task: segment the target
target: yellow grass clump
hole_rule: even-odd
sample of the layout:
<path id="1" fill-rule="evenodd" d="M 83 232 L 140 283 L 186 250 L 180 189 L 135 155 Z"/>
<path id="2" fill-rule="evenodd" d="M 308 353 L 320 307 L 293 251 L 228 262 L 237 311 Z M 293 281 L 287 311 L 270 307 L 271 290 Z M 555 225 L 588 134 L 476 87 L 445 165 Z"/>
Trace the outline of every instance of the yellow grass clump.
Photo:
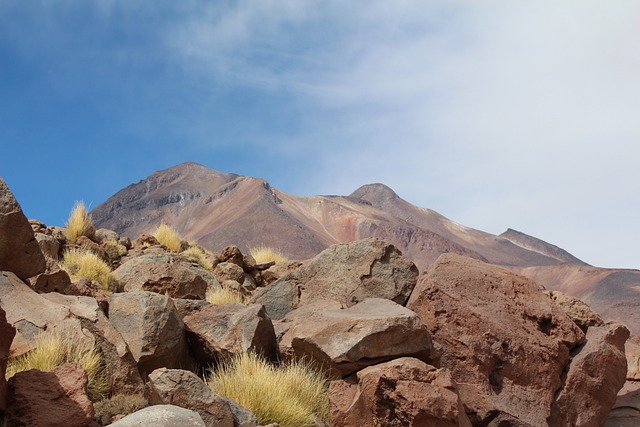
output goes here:
<path id="1" fill-rule="evenodd" d="M 113 290 L 116 286 L 115 280 L 112 274 L 112 269 L 106 262 L 93 252 L 86 250 L 71 248 L 65 252 L 62 260 L 59 266 L 70 275 L 72 280 L 75 281 L 79 278 L 82 277 L 97 281 L 106 290 Z"/>
<path id="2" fill-rule="evenodd" d="M 72 244 L 74 244 L 80 236 L 85 236 L 89 238 L 93 238 L 95 234 L 95 229 L 90 215 L 83 201 L 77 201 L 74 206 L 69 217 L 66 225 L 67 237 L 68 241 Z"/>
<path id="3" fill-rule="evenodd" d="M 213 264 L 209 257 L 210 253 L 201 247 L 196 245 L 192 245 L 192 246 L 185 250 L 181 254 L 191 261 L 195 262 L 204 268 L 210 271 L 213 271 Z"/>
<path id="4" fill-rule="evenodd" d="M 212 304 L 217 305 L 221 305 L 231 303 L 238 303 L 247 304 L 247 298 L 238 292 L 227 288 L 222 287 L 222 288 L 213 289 L 209 288 L 206 294 L 206 301 Z"/>
<path id="5" fill-rule="evenodd" d="M 141 394 L 116 394 L 112 396 L 94 403 L 95 414 L 95 418 L 99 420 L 105 417 L 111 418 L 117 415 L 127 415 L 149 406 L 147 399 Z"/>
<path id="6" fill-rule="evenodd" d="M 287 257 L 280 251 L 271 247 L 262 245 L 255 248 L 250 249 L 250 253 L 253 258 L 259 263 L 274 261 L 277 264 L 288 261 Z"/>
<path id="7" fill-rule="evenodd" d="M 154 231 L 153 236 L 157 239 L 159 243 L 165 246 L 169 249 L 176 252 L 180 252 L 182 248 L 182 238 L 175 229 L 168 225 L 163 223 Z"/>
<path id="8" fill-rule="evenodd" d="M 32 369 L 36 369 L 44 371 L 51 371 L 56 367 L 66 363 L 78 363 L 86 370 L 88 378 L 88 392 L 91 400 L 96 401 L 103 397 L 108 391 L 109 387 L 107 383 L 103 364 L 97 348 L 84 345 L 74 339 L 68 334 L 53 331 L 48 333 L 42 333 L 36 340 L 34 349 L 22 355 L 8 359 L 6 378 L 8 379 L 17 373 Z"/>
<path id="9" fill-rule="evenodd" d="M 306 362 L 295 362 L 276 367 L 254 353 L 243 353 L 223 364 L 209 375 L 208 385 L 215 393 L 225 396 L 252 410 L 260 420 L 261 424 L 278 423 L 283 427 L 296 427 L 315 426 L 314 417 L 327 422 L 329 417 L 328 381 L 322 372 Z"/>

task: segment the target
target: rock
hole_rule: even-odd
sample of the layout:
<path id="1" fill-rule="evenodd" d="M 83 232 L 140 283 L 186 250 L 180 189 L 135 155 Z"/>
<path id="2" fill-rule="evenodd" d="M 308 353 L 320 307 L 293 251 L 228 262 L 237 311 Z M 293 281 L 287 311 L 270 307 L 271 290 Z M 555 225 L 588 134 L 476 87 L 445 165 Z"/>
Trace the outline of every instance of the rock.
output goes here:
<path id="1" fill-rule="evenodd" d="M 17 373 L 8 381 L 9 389 L 7 410 L 5 415 L 8 425 L 15 426 L 46 427 L 85 427 L 90 424 L 94 416 L 93 406 L 87 395 L 87 374 L 79 364 L 73 363 L 68 363 L 57 367 L 51 372 L 46 372 L 34 369 Z"/>
<path id="2" fill-rule="evenodd" d="M 40 232 L 36 232 L 35 237 L 43 254 L 45 257 L 45 259 L 49 258 L 54 260 L 58 258 L 60 254 L 60 250 L 61 246 L 59 240 L 49 235 Z"/>
<path id="3" fill-rule="evenodd" d="M 267 360 L 276 361 L 278 356 L 277 345 L 273 325 L 263 306 L 257 304 L 247 305 L 234 303 L 221 305 L 210 305 L 184 318 L 184 322 L 192 349 L 197 361 L 202 367 L 206 367 L 217 364 L 221 359 L 225 359 L 250 349 L 265 357 Z"/>
<path id="4" fill-rule="evenodd" d="M 117 232 L 103 228 L 102 228 L 95 231 L 94 239 L 95 239 L 97 243 L 102 243 L 106 240 L 110 240 L 118 242 L 120 238 L 119 234 Z"/>
<path id="5" fill-rule="evenodd" d="M 182 320 L 188 315 L 195 313 L 199 311 L 210 304 L 209 302 L 201 300 L 184 299 L 174 298 L 173 301 L 176 308 Z"/>
<path id="6" fill-rule="evenodd" d="M 24 280 L 41 273 L 45 271 L 46 265 L 44 256 L 36 239 L 32 228 L 17 201 L 2 177 L 0 177 L 0 271 L 11 271 Z"/>
<path id="7" fill-rule="evenodd" d="M 98 282 L 82 277 L 75 282 L 67 286 L 62 293 L 66 295 L 75 296 L 86 296 L 95 299 L 103 312 L 107 314 L 108 308 L 108 298 L 107 293 Z"/>
<path id="8" fill-rule="evenodd" d="M 259 270 L 263 270 L 261 274 L 263 281 L 263 286 L 267 286 L 276 281 L 280 278 L 297 269 L 304 264 L 300 261 L 288 261 L 277 264 L 273 261 L 269 261 L 269 262 L 258 264 L 257 267 Z"/>
<path id="9" fill-rule="evenodd" d="M 149 291 L 168 295 L 174 298 L 199 299 L 204 299 L 208 286 L 220 287 L 211 273 L 202 268 L 194 266 L 184 258 L 167 254 L 148 254 L 127 260 L 113 272 L 114 278 L 124 286 L 124 290 L 128 292 L 135 291 Z"/>
<path id="10" fill-rule="evenodd" d="M 627 360 L 628 369 L 627 370 L 627 380 L 640 380 L 640 337 L 636 336 L 632 336 L 625 344 L 625 352 Z"/>
<path id="11" fill-rule="evenodd" d="M 100 257 L 104 261 L 110 265 L 110 259 L 103 247 L 98 244 L 88 237 L 83 235 L 77 237 L 77 239 L 74 246 L 83 250 L 92 252 Z"/>
<path id="12" fill-rule="evenodd" d="M 221 262 L 214 269 L 213 273 L 218 282 L 222 283 L 228 280 L 232 280 L 242 284 L 245 279 L 245 273 L 241 266 L 228 262 Z"/>
<path id="13" fill-rule="evenodd" d="M 154 292 L 130 292 L 112 295 L 109 300 L 109 319 L 113 325 L 120 333 L 129 347 L 137 364 L 143 379 L 154 370 L 161 367 L 191 369 L 193 365 L 193 361 L 189 351 L 185 333 L 184 325 L 170 297 L 155 293 Z"/>
<path id="14" fill-rule="evenodd" d="M 5 377 L 11 344 L 16 332 L 15 328 L 8 323 L 6 319 L 6 313 L 0 306 L 0 411 L 4 411 L 6 408 L 7 385 Z"/>
<path id="15" fill-rule="evenodd" d="M 51 258 L 46 258 L 46 271 L 29 279 L 30 284 L 36 291 L 44 293 L 55 292 L 63 293 L 66 288 L 72 283 L 68 273 L 60 268 L 55 260 Z"/>
<path id="16" fill-rule="evenodd" d="M 344 427 L 375 427 L 380 426 L 399 427 L 408 426 L 471 427 L 471 423 L 466 415 L 450 373 L 445 369 L 439 369 L 413 358 L 401 358 L 381 364 L 367 367 L 348 379 L 331 382 L 329 390 L 332 425 Z"/>
<path id="17" fill-rule="evenodd" d="M 177 369 L 158 368 L 149 375 L 145 390 L 145 394 L 150 405 L 169 404 L 196 411 L 200 414 L 206 426 L 211 427 L 234 427 L 234 421 L 233 414 L 227 400 L 214 394 L 209 388 L 198 376 L 191 372 Z"/>
<path id="18" fill-rule="evenodd" d="M 434 339 L 442 346 L 441 367 L 449 369 L 459 386 L 458 390 L 468 415 L 474 425 L 496 425 L 537 426 L 547 425 L 556 391 L 562 387 L 564 371 L 570 361 L 570 352 L 584 342 L 584 334 L 551 299 L 542 293 L 540 286 L 528 279 L 504 269 L 455 254 L 443 254 L 421 277 L 407 305 L 418 314 L 431 331 Z"/>
<path id="19" fill-rule="evenodd" d="M 154 405 L 135 412 L 111 424 L 110 427 L 134 427 L 163 426 L 170 427 L 207 427 L 199 414 L 194 411 L 173 405 Z"/>
<path id="20" fill-rule="evenodd" d="M 244 257 L 240 250 L 237 246 L 233 245 L 225 248 L 221 253 L 217 255 L 217 258 L 221 264 L 225 262 L 229 263 L 234 264 L 242 268 L 244 267 Z"/>
<path id="21" fill-rule="evenodd" d="M 565 294 L 559 291 L 543 291 L 547 295 L 560 306 L 563 311 L 577 324 L 584 333 L 587 333 L 588 328 L 592 326 L 600 326 L 604 325 L 604 320 L 585 303 L 577 298 Z"/>
<path id="22" fill-rule="evenodd" d="M 295 270 L 285 275 L 269 286 L 256 291 L 251 301 L 264 304 L 271 319 L 281 319 L 290 311 L 309 302 L 321 299 L 334 300 L 350 307 L 367 298 L 383 298 L 391 300 L 401 305 L 405 304 L 416 283 L 418 271 L 414 264 L 392 245 L 375 238 L 371 238 L 350 243 L 334 245 L 324 251 Z"/>
<path id="23" fill-rule="evenodd" d="M 288 330 L 280 339 L 280 348 L 284 358 L 312 359 L 327 370 L 332 377 L 341 378 L 367 366 L 404 356 L 413 356 L 428 361 L 433 350 L 430 333 L 416 313 L 392 301 L 385 299 L 371 298 L 345 309 L 316 311 L 306 316 L 293 316 L 293 321 Z"/>
<path id="24" fill-rule="evenodd" d="M 608 417 L 604 424 L 604 427 L 637 427 L 640 423 L 640 381 L 627 381 L 623 387 L 619 392 L 614 406 L 610 412 Z"/>
<path id="25" fill-rule="evenodd" d="M 573 356 L 563 387 L 555 399 L 549 421 L 549 425 L 562 425 L 580 427 L 591 426 L 595 427 L 603 425 L 616 400 L 617 393 L 623 386 L 626 379 L 627 365 L 624 350 L 625 342 L 629 336 L 629 331 L 625 326 L 618 324 L 610 324 L 603 326 L 589 328 L 584 346 Z"/>

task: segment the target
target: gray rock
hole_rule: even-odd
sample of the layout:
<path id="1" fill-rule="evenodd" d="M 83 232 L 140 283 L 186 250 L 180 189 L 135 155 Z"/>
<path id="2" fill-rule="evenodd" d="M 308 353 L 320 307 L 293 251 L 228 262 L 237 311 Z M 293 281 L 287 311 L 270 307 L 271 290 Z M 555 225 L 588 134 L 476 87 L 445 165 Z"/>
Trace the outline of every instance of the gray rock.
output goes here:
<path id="1" fill-rule="evenodd" d="M 111 424 L 112 427 L 148 427 L 152 426 L 157 427 L 207 427 L 199 414 L 195 411 L 183 408 L 173 405 L 154 405 L 135 412 Z"/>

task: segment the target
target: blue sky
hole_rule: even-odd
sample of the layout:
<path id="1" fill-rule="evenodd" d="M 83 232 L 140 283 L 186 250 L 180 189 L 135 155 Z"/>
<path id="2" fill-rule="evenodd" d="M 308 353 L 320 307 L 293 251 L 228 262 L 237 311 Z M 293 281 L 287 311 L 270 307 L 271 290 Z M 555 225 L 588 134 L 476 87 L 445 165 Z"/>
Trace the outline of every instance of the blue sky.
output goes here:
<path id="1" fill-rule="evenodd" d="M 511 227 L 558 245 L 591 264 L 607 267 L 639 268 L 640 166 L 640 4 L 636 1 L 430 1 L 162 1 L 41 1 L 3 0 L 0 7 L 0 170 L 28 216 L 52 225 L 63 225 L 76 199 L 95 207 L 120 189 L 157 171 L 190 160 L 217 170 L 264 178 L 280 190 L 299 195 L 348 194 L 365 183 L 384 182 L 409 202 L 435 210 L 464 225 L 498 234 Z"/>

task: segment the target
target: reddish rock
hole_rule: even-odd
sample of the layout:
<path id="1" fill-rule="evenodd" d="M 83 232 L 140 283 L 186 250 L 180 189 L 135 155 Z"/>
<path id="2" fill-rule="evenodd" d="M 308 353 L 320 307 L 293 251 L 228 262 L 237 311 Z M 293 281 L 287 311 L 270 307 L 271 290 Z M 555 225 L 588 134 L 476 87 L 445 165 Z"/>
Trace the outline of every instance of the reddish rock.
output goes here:
<path id="1" fill-rule="evenodd" d="M 557 396 L 553 405 L 549 425 L 584 427 L 597 427 L 603 425 L 616 400 L 617 393 L 623 386 L 626 379 L 627 365 L 624 350 L 625 342 L 629 336 L 629 331 L 625 326 L 618 324 L 609 324 L 604 326 L 589 328 L 586 337 L 586 342 L 573 357 L 562 389 Z"/>
<path id="2" fill-rule="evenodd" d="M 627 381 L 623 387 L 619 392 L 614 406 L 610 412 L 608 417 L 604 424 L 604 427 L 636 427 L 640 425 L 640 381 Z"/>
<path id="3" fill-rule="evenodd" d="M 600 326 L 604 325 L 603 319 L 585 303 L 579 299 L 565 294 L 558 291 L 544 291 L 544 293 L 560 306 L 563 311 L 577 324 L 584 333 L 587 333 L 588 328 L 592 326 Z"/>
<path id="4" fill-rule="evenodd" d="M 56 368 L 51 372 L 40 371 L 35 369 L 18 373 L 11 378 L 8 383 L 9 387 L 8 404 L 5 416 L 10 426 L 49 427 L 86 427 L 92 422 L 94 415 L 93 406 L 87 395 L 87 374 L 79 364 L 69 363 Z"/>
<path id="5" fill-rule="evenodd" d="M 563 373 L 570 362 L 570 353 L 584 341 L 584 334 L 550 298 L 541 292 L 541 287 L 530 280 L 504 269 L 455 254 L 445 254 L 421 277 L 407 305 L 419 315 L 432 332 L 434 340 L 442 346 L 441 367 L 449 369 L 455 381 L 460 384 L 459 392 L 467 413 L 474 424 L 545 426 L 556 394 L 563 384 Z"/>
<path id="6" fill-rule="evenodd" d="M 99 283 L 86 278 L 81 278 L 67 286 L 62 293 L 66 295 L 75 296 L 85 296 L 93 298 L 97 301 L 101 309 L 106 314 L 108 310 L 108 298 L 107 293 Z"/>
<path id="7" fill-rule="evenodd" d="M 368 367 L 360 371 L 354 376 L 345 380 L 333 381 L 330 385 L 331 420 L 333 425 L 344 427 L 375 427 L 379 426 L 400 427 L 408 426 L 423 427 L 437 426 L 442 427 L 470 427 L 471 423 L 465 413 L 454 382 L 446 369 L 439 369 L 413 358 L 400 358 L 389 362 Z"/>
<path id="8" fill-rule="evenodd" d="M 45 271 L 46 265 L 44 256 L 36 239 L 32 228 L 17 201 L 4 180 L 0 176 L 0 271 L 11 271 L 24 280 L 41 273 Z"/>
<path id="9" fill-rule="evenodd" d="M 36 291 L 44 293 L 55 292 L 64 293 L 64 290 L 72 283 L 68 273 L 60 268 L 55 260 L 51 258 L 46 258 L 46 271 L 29 279 L 30 284 Z"/>
<path id="10" fill-rule="evenodd" d="M 226 399 L 214 394 L 209 388 L 198 376 L 191 372 L 177 369 L 158 368 L 149 375 L 145 390 L 145 394 L 150 405 L 169 404 L 192 410 L 198 412 L 208 427 L 234 427 L 234 418 L 229 404 Z"/>
<path id="11" fill-rule="evenodd" d="M 219 361 L 250 349 L 255 351 L 269 360 L 276 361 L 278 353 L 275 334 L 272 322 L 266 314 L 264 307 L 258 304 L 246 305 L 234 303 L 221 305 L 210 305 L 184 318 L 184 322 L 192 349 L 198 363 L 203 367 L 211 366 Z"/>
<path id="12" fill-rule="evenodd" d="M 42 252 L 46 259 L 58 259 L 60 254 L 60 250 L 61 246 L 59 240 L 52 236 L 40 232 L 36 232 L 35 237 L 38 242 L 40 248 Z"/>
<path id="13" fill-rule="evenodd" d="M 16 332 L 15 328 L 6 321 L 6 313 L 0 306 L 0 411 L 4 411 L 6 408 L 6 396 L 7 386 L 5 376 L 6 370 L 11 344 Z"/>
<path id="14" fill-rule="evenodd" d="M 636 336 L 632 336 L 625 344 L 625 352 L 627 360 L 627 379 L 631 380 L 640 381 L 640 337 Z"/>
<path id="15" fill-rule="evenodd" d="M 392 301 L 385 299 L 367 299 L 347 309 L 321 310 L 308 310 L 306 315 L 298 315 L 294 312 L 290 313 L 292 321 L 287 331 L 280 340 L 280 350 L 285 358 L 312 359 L 325 368 L 333 378 L 341 378 L 365 367 L 399 357 L 406 356 L 418 357 L 423 360 L 430 360 L 433 350 L 431 335 L 416 313 Z"/>
<path id="16" fill-rule="evenodd" d="M 149 291 L 163 294 L 167 294 L 173 298 L 200 299 L 205 299 L 206 290 L 208 286 L 220 287 L 218 283 L 210 272 L 202 268 L 193 265 L 184 258 L 167 254 L 147 254 L 127 260 L 119 267 L 113 273 L 115 279 L 124 286 L 124 290 L 128 292 L 135 291 Z"/>
<path id="17" fill-rule="evenodd" d="M 244 267 L 244 257 L 239 248 L 234 245 L 232 245 L 225 248 L 222 252 L 217 255 L 217 259 L 218 259 L 220 263 L 228 262 L 229 263 L 234 264 L 242 268 Z"/>
<path id="18" fill-rule="evenodd" d="M 405 304 L 416 283 L 418 271 L 414 264 L 392 245 L 375 238 L 371 238 L 350 243 L 332 246 L 290 273 L 282 277 L 269 286 L 258 290 L 251 301 L 264 304 L 271 319 L 280 319 L 290 311 L 310 302 L 321 299 L 337 301 L 346 306 L 352 306 L 367 298 L 383 298 L 391 300 L 401 305 Z"/>
<path id="19" fill-rule="evenodd" d="M 131 351 L 136 361 L 141 374 L 144 378 L 155 369 L 162 367 L 192 369 L 193 361 L 189 351 L 183 322 L 170 297 L 151 292 L 129 292 L 112 295 L 109 300 L 109 319 L 113 325 L 121 334 Z"/>
<path id="20" fill-rule="evenodd" d="M 245 279 L 245 273 L 241 266 L 228 262 L 221 262 L 214 269 L 213 273 L 218 282 L 222 283 L 228 280 L 232 280 L 242 284 Z"/>

